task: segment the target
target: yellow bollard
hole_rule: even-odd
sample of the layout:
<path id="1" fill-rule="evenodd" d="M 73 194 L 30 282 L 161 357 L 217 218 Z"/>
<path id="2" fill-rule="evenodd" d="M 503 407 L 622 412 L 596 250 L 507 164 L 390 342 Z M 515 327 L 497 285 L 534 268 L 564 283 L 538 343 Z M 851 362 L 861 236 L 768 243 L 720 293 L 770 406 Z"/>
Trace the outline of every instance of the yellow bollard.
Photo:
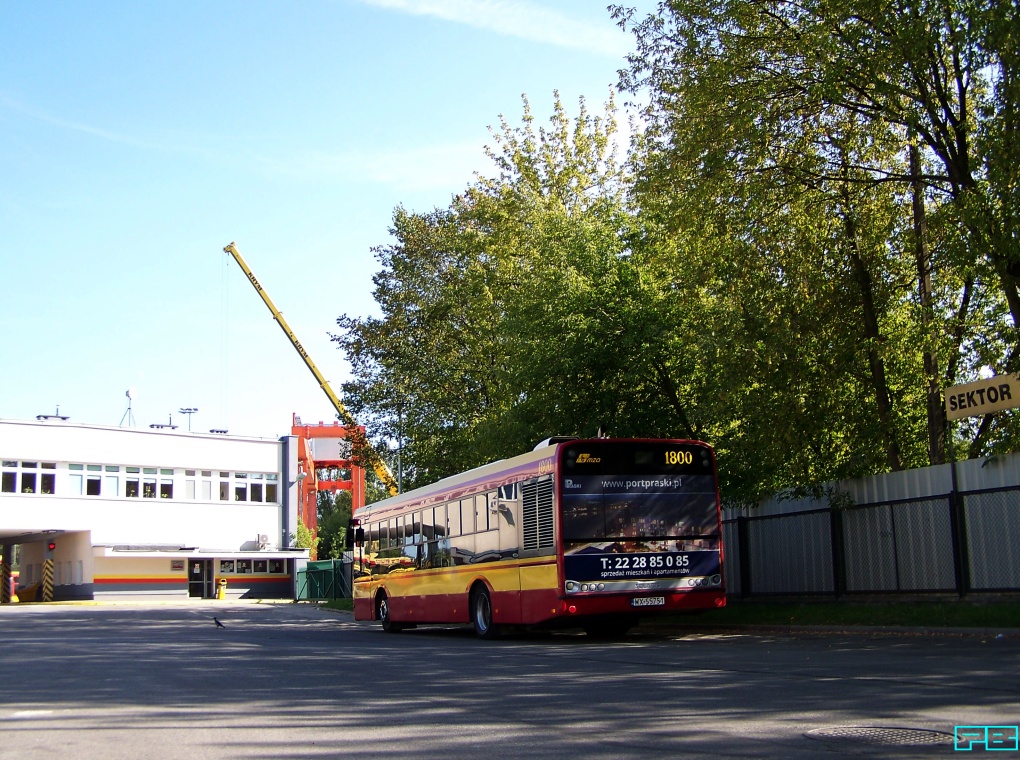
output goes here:
<path id="1" fill-rule="evenodd" d="M 218 600 L 225 600 L 227 581 L 225 578 L 221 578 L 218 580 L 217 597 Z"/>

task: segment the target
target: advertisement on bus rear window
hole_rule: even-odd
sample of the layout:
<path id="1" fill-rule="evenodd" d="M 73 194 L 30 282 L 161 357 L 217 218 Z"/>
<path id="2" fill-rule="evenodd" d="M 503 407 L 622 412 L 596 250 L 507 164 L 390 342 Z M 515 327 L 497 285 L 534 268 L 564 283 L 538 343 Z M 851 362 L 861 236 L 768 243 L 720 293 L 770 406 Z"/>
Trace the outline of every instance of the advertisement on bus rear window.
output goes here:
<path id="1" fill-rule="evenodd" d="M 720 573 L 719 555 L 717 550 L 687 551 L 632 552 L 618 553 L 602 547 L 589 545 L 565 557 L 567 578 L 578 582 L 641 579 L 680 578 L 688 577 L 695 578 L 710 577 Z"/>
<path id="2" fill-rule="evenodd" d="M 714 468 L 700 458 L 697 451 L 660 448 L 649 453 L 638 450 L 599 450 L 589 444 L 568 458 L 560 479 L 561 530 L 564 546 L 565 578 L 577 582 L 604 582 L 615 588 L 620 581 L 690 579 L 676 587 L 717 585 L 720 572 L 718 503 Z"/>

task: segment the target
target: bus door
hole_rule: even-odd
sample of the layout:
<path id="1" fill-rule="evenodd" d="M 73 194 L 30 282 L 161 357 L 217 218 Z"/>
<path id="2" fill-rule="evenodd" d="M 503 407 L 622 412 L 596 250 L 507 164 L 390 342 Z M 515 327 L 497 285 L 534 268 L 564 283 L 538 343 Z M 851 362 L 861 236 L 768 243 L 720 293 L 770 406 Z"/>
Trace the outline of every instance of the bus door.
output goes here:
<path id="1" fill-rule="evenodd" d="M 188 585 L 189 597 L 206 598 L 214 598 L 213 559 L 193 558 L 188 560 L 189 571 L 188 576 L 189 581 Z"/>
<path id="2" fill-rule="evenodd" d="M 518 525 L 520 512 L 518 487 L 516 483 L 500 487 L 492 497 L 494 501 L 491 510 L 491 520 L 498 525 L 498 540 L 501 559 L 517 558 L 520 552 L 520 526 Z"/>

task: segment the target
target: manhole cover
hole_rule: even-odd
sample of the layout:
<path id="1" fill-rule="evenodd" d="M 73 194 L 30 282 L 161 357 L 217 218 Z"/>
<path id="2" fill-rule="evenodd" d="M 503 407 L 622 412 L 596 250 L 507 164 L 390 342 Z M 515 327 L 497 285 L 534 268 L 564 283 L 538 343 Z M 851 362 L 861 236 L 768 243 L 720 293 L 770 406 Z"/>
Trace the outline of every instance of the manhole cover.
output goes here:
<path id="1" fill-rule="evenodd" d="M 848 742 L 871 745 L 888 746 L 924 746 L 950 744 L 953 740 L 953 734 L 932 730 L 912 728 L 872 726 L 837 726 L 817 729 L 804 733 L 809 738 L 822 741 L 843 743 Z"/>

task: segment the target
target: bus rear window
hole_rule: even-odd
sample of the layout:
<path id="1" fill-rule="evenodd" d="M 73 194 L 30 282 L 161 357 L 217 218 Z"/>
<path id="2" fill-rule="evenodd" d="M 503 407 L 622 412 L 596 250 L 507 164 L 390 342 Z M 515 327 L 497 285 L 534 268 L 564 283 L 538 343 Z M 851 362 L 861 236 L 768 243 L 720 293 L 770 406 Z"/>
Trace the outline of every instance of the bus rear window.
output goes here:
<path id="1" fill-rule="evenodd" d="M 704 446 L 663 442 L 645 443 L 588 441 L 564 448 L 560 479 L 562 539 L 566 542 L 640 541 L 701 538 L 719 535 L 717 492 L 714 465 L 709 450 Z"/>

